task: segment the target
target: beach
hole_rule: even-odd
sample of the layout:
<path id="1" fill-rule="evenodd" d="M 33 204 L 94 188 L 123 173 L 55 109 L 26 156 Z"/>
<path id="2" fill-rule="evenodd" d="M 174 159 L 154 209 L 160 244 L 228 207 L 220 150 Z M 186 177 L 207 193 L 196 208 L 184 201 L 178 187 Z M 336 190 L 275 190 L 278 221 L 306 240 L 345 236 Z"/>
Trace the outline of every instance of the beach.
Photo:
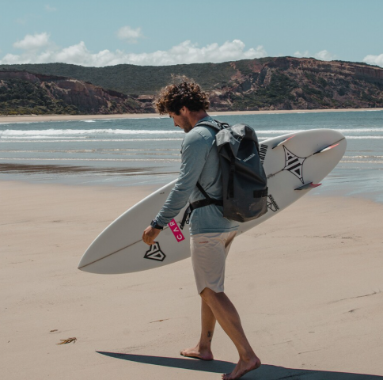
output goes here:
<path id="1" fill-rule="evenodd" d="M 149 113 L 145 114 L 119 114 L 97 115 L 20 115 L 10 116 L 0 115 L 0 123 L 16 123 L 39 122 L 64 121 L 74 121 L 91 119 L 94 120 L 128 119 L 145 118 L 150 118 L 167 117 L 167 115 L 160 115 L 156 113 Z M 251 115 L 274 114 L 312 113 L 326 112 L 354 112 L 377 111 L 382 111 L 383 108 L 361 108 L 357 109 L 324 109 L 304 110 L 306 109 L 298 110 L 281 110 L 259 111 L 234 111 L 218 112 L 212 111 L 210 113 L 219 117 L 233 115 Z"/>
<path id="2" fill-rule="evenodd" d="M 200 333 L 199 316 L 200 300 L 195 288 L 190 259 L 151 271 L 113 276 L 96 275 L 78 271 L 77 265 L 83 253 L 95 237 L 115 218 L 155 189 L 156 185 L 123 187 L 29 183 L 21 181 L 2 181 L 0 267 L 2 310 L 0 361 L 3 379 L 114 379 L 220 379 L 220 373 L 231 371 L 238 358 L 235 348 L 218 325 L 212 342 L 216 361 L 206 362 L 179 357 L 179 350 L 196 344 Z M 382 248 L 383 204 L 354 196 L 343 197 L 309 194 L 277 216 L 236 238 L 228 258 L 225 290 L 238 309 L 248 338 L 264 364 L 260 369 L 247 375 L 243 379 L 323 379 L 338 380 L 383 378 L 382 316 L 383 312 Z M 60 341 L 75 337 L 77 342 L 59 345 Z"/>
<path id="3" fill-rule="evenodd" d="M 98 234 L 116 218 L 144 197 L 175 178 L 180 167 L 180 147 L 184 136 L 166 116 L 130 115 L 127 119 L 81 115 L 81 119 L 49 121 L 46 117 L 9 118 L 4 123 L 0 117 L 0 201 L 1 221 L 0 244 L 1 297 L 2 301 L 0 362 L 4 379 L 131 379 L 220 379 L 220 373 L 231 372 L 238 359 L 236 349 L 218 325 L 212 345 L 216 360 L 208 363 L 179 357 L 179 350 L 196 345 L 200 332 L 200 298 L 196 292 L 190 259 L 150 271 L 123 275 L 102 276 L 82 272 L 76 269 L 83 253 Z M 383 180 L 381 144 L 383 137 L 382 112 L 314 112 L 218 114 L 230 123 L 244 123 L 254 126 L 261 141 L 280 135 L 316 128 L 330 128 L 344 134 L 348 143 L 345 155 L 334 170 L 324 179 L 322 184 L 289 208 L 257 227 L 236 238 L 228 258 L 225 290 L 237 307 L 249 339 L 264 365 L 243 379 L 267 379 L 368 380 L 383 377 L 382 314 L 382 242 Z M 76 338 L 75 343 L 58 344 L 68 338 Z"/>

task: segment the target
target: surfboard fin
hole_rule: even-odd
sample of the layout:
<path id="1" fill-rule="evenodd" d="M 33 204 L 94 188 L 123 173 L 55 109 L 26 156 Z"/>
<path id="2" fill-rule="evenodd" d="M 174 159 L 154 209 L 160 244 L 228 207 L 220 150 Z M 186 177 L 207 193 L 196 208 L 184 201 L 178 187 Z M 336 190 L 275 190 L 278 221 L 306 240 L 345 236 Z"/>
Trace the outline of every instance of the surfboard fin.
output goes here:
<path id="1" fill-rule="evenodd" d="M 293 136 L 290 136 L 281 141 L 272 147 L 272 149 L 274 149 L 280 146 L 285 143 L 289 140 L 293 138 L 296 135 L 291 135 Z"/>
<path id="2" fill-rule="evenodd" d="M 313 155 L 325 152 L 326 151 L 330 150 L 334 148 L 339 145 L 339 142 L 331 145 L 326 146 L 326 147 L 319 150 L 314 153 Z"/>
<path id="3" fill-rule="evenodd" d="M 295 190 L 305 190 L 307 189 L 319 187 L 322 184 L 315 184 L 311 182 L 309 183 L 294 189 Z"/>

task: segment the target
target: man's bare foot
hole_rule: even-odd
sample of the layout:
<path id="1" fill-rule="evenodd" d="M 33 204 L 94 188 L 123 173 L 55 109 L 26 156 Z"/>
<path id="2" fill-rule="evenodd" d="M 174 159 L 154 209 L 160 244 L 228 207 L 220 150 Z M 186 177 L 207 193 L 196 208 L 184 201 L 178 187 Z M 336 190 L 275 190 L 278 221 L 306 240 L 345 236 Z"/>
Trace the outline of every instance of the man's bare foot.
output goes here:
<path id="1" fill-rule="evenodd" d="M 222 379 L 225 380 L 233 380 L 238 379 L 245 375 L 247 373 L 260 367 L 261 366 L 261 362 L 259 358 L 255 356 L 255 357 L 247 361 L 240 359 L 233 371 L 229 374 L 226 374 L 222 375 Z"/>
<path id="2" fill-rule="evenodd" d="M 209 350 L 201 350 L 198 345 L 196 347 L 192 348 L 186 349 L 180 352 L 181 355 L 187 357 L 196 358 L 207 361 L 210 361 L 214 359 L 212 352 Z"/>

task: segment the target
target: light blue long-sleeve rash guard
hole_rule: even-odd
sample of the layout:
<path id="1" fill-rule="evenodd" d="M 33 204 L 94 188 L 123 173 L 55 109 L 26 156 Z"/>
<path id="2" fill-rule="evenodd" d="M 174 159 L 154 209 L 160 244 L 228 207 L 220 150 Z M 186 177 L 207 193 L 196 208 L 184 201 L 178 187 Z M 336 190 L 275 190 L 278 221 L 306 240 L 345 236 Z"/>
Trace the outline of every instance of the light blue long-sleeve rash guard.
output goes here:
<path id="1" fill-rule="evenodd" d="M 156 217 L 158 224 L 165 227 L 181 210 L 186 205 L 188 201 L 193 202 L 205 198 L 195 185 L 198 181 L 211 198 L 218 199 L 222 199 L 222 192 L 221 173 L 217 148 L 215 141 L 216 130 L 208 127 L 198 126 L 192 129 L 186 134 L 181 147 L 181 165 L 179 177 L 173 189 L 169 195 L 164 205 Z M 238 229 L 238 223 L 224 218 L 221 206 L 211 205 L 193 210 L 190 219 L 190 231 L 191 235 L 203 233 L 216 233 L 234 231 Z M 215 121 L 209 116 L 200 120 L 199 122 L 206 120 Z"/>

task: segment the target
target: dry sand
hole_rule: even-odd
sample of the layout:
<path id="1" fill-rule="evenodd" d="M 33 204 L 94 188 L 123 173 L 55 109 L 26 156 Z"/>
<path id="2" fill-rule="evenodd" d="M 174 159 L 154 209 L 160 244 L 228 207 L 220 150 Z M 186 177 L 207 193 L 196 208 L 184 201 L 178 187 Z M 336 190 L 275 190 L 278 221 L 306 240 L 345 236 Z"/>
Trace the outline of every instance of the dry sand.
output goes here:
<path id="1" fill-rule="evenodd" d="M 27 115 L 5 116 L 0 116 L 0 123 L 46 122 L 51 121 L 89 120 L 90 119 L 94 120 L 101 119 L 126 119 L 168 117 L 166 116 L 161 116 L 155 113 L 152 114 L 124 114 L 102 115 Z M 373 111 L 382 111 L 383 108 L 361 108 L 359 109 L 329 109 L 307 110 L 283 110 L 261 111 L 234 111 L 220 112 L 208 111 L 212 115 L 222 116 L 229 115 L 246 115 L 269 114 L 303 113 L 333 112 L 350 112 Z"/>
<path id="2" fill-rule="evenodd" d="M 190 259 L 155 270 L 125 275 L 107 276 L 88 274 L 77 270 L 77 264 L 83 252 L 98 233 L 116 217 L 153 189 L 146 188 L 77 187 L 1 182 L 0 212 L 1 216 L 0 278 L 1 282 L 0 366 L 2 379 L 48 379 L 115 380 L 138 379 L 220 379 L 220 373 L 230 371 L 237 360 L 236 350 L 219 326 L 212 345 L 217 361 L 208 363 L 179 357 L 178 350 L 196 344 L 199 334 L 199 297 L 196 293 Z M 237 306 L 249 339 L 264 364 L 258 371 L 247 375 L 243 379 L 298 379 L 363 380 L 379 378 L 360 374 L 383 375 L 383 261 L 382 248 L 383 206 L 364 199 L 322 197 L 309 195 L 284 212 L 236 239 L 228 258 L 226 291 Z M 62 339 L 77 337 L 77 343 L 57 345 Z"/>

